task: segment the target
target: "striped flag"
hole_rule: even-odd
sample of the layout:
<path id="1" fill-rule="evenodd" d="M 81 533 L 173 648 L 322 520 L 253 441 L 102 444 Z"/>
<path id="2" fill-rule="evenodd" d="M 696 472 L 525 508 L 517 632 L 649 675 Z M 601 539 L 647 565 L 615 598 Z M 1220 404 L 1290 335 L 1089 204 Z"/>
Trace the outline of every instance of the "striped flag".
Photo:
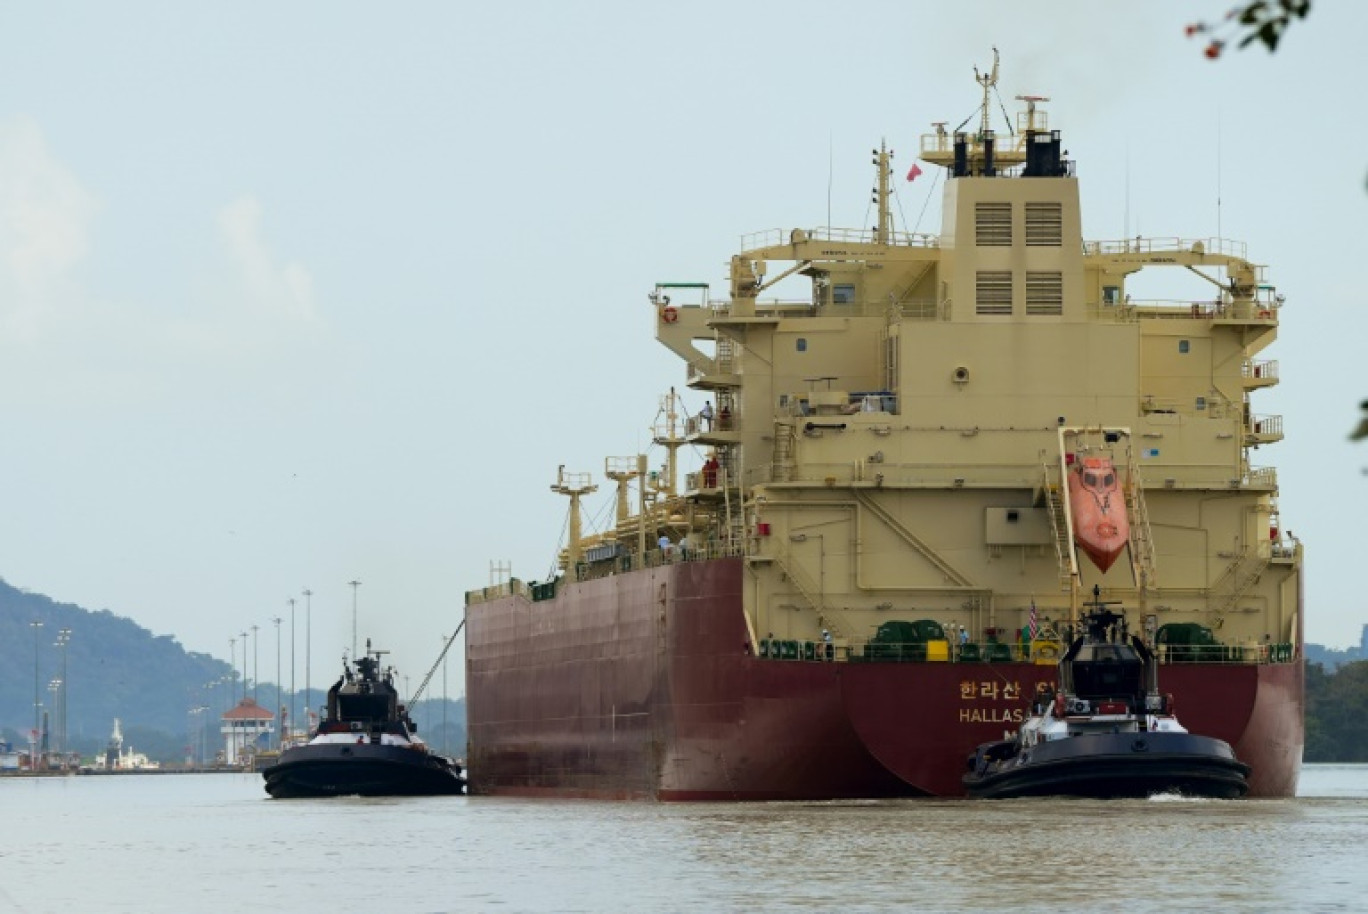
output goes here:
<path id="1" fill-rule="evenodd" d="M 1029 634 L 1032 641 L 1036 639 L 1038 629 L 1036 605 L 1033 598 L 1030 605 L 1029 624 Z"/>

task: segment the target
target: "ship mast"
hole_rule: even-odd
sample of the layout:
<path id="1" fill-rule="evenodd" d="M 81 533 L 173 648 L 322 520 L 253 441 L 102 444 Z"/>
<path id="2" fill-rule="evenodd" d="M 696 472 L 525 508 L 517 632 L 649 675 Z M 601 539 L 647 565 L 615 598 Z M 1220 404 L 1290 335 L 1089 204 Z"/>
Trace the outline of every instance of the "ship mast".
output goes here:
<path id="1" fill-rule="evenodd" d="M 983 100 L 981 108 L 981 125 L 979 133 L 980 138 L 988 136 L 990 129 L 990 92 L 997 84 L 999 72 L 999 58 L 998 49 L 993 47 L 994 61 L 991 72 L 987 74 L 981 74 L 975 66 L 975 79 L 981 86 L 983 90 Z"/>
<path id="2" fill-rule="evenodd" d="M 629 482 L 642 474 L 638 466 L 638 457 L 606 457 L 605 462 L 605 476 L 616 484 L 616 524 L 620 528 L 625 526 L 630 516 L 629 493 Z"/>
<path id="3" fill-rule="evenodd" d="M 657 415 L 657 423 L 653 429 L 653 443 L 665 447 L 667 454 L 663 475 L 656 488 L 672 498 L 678 494 L 678 481 L 676 453 L 679 447 L 687 443 L 685 438 L 680 437 L 677 408 L 677 395 L 673 387 L 662 399 L 660 410 Z M 658 421 L 663 413 L 665 420 L 663 424 Z"/>
<path id="4" fill-rule="evenodd" d="M 875 192 L 875 201 L 878 207 L 878 222 L 875 242 L 881 244 L 889 244 L 891 237 L 891 223 L 889 178 L 891 171 L 891 161 L 894 153 L 886 147 L 886 141 L 882 141 L 879 149 L 872 151 L 876 158 L 872 159 L 878 170 L 878 182 Z"/>
<path id="5" fill-rule="evenodd" d="M 590 482 L 590 473 L 566 473 L 563 464 L 558 469 L 558 482 L 550 487 L 553 492 L 569 496 L 570 500 L 570 512 L 567 551 L 567 567 L 572 571 L 579 564 L 581 557 L 581 515 L 580 500 L 582 496 L 596 491 L 598 487 Z"/>

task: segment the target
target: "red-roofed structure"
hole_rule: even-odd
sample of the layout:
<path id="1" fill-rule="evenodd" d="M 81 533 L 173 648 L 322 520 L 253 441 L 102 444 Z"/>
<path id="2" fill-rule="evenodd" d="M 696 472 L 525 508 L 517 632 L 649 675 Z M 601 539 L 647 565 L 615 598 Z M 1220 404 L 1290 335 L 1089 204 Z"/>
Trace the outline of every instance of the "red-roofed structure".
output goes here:
<path id="1" fill-rule="evenodd" d="M 266 748 L 261 744 L 263 735 L 267 746 L 270 742 L 270 736 L 274 731 L 275 715 L 251 698 L 242 698 L 236 706 L 223 714 L 221 730 L 225 741 L 225 762 L 230 765 L 246 765 L 256 750 Z"/>

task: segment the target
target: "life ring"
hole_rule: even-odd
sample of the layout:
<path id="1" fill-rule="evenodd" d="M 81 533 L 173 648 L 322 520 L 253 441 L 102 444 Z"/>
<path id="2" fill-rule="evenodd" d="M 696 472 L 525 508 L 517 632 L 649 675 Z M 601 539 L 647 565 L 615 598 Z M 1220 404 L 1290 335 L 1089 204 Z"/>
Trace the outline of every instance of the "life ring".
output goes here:
<path id="1" fill-rule="evenodd" d="M 1270 319 L 1272 315 L 1270 310 L 1264 309 L 1259 311 L 1259 317 L 1262 319 Z"/>
<path id="2" fill-rule="evenodd" d="M 678 308 L 668 305 L 662 309 L 661 316 L 664 323 L 670 324 L 675 323 L 678 319 Z"/>
<path id="3" fill-rule="evenodd" d="M 1038 657 L 1044 659 L 1054 659 L 1058 657 L 1059 652 L 1058 648 L 1055 644 L 1047 642 L 1033 648 L 1033 653 Z"/>

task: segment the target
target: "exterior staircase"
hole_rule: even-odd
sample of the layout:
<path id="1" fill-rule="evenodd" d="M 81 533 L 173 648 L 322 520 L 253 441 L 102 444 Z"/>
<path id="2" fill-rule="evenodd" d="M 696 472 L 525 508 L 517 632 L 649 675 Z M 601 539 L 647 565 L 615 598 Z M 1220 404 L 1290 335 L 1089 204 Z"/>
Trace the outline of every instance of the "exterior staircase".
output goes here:
<path id="1" fill-rule="evenodd" d="M 963 588 L 970 588 L 974 586 L 971 580 L 956 569 L 943 558 L 927 543 L 915 535 L 896 517 L 867 492 L 859 489 L 852 489 L 853 493 L 860 506 L 878 518 L 897 534 L 905 542 L 934 566 L 943 575 L 947 582 Z"/>
<path id="2" fill-rule="evenodd" d="M 1137 588 L 1142 594 L 1155 585 L 1155 564 L 1152 534 L 1139 469 L 1129 437 L 1127 437 L 1126 450 L 1126 481 L 1123 489 L 1129 525 L 1129 550 L 1133 574 Z"/>
<path id="3" fill-rule="evenodd" d="M 779 569 L 789 580 L 802 598 L 806 601 L 816 614 L 820 625 L 831 633 L 834 638 L 847 638 L 853 627 L 839 612 L 824 605 L 824 596 L 819 586 L 808 577 L 806 572 L 793 560 L 787 549 L 782 547 L 775 550 L 775 561 Z"/>
<path id="4" fill-rule="evenodd" d="M 1061 454 L 1059 463 L 1052 467 L 1048 459 L 1042 459 L 1042 475 L 1041 494 L 1050 519 L 1058 565 L 1058 580 L 1062 591 L 1069 591 L 1077 572 L 1077 556 L 1072 537 L 1072 527 L 1068 516 L 1067 491 L 1060 468 L 1063 458 Z"/>

